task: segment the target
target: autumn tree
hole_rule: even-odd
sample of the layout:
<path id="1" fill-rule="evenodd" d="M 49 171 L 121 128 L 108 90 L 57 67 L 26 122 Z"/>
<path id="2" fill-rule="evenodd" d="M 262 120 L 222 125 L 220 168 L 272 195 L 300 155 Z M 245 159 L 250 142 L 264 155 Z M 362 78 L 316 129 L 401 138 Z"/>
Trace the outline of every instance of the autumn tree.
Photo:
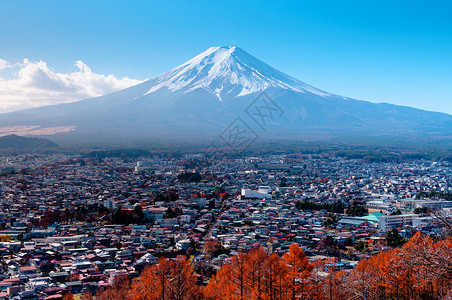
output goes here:
<path id="1" fill-rule="evenodd" d="M 197 299 L 201 297 L 200 291 L 196 284 L 197 280 L 192 268 L 188 262 L 185 257 L 180 257 L 175 261 L 170 261 L 170 271 L 167 289 L 168 295 L 168 299 L 175 300 L 193 300 Z"/>
<path id="2" fill-rule="evenodd" d="M 443 228 L 444 234 L 447 238 L 452 236 L 452 213 L 449 211 L 444 210 L 440 209 L 435 209 L 437 210 L 429 210 L 429 212 L 433 219 L 432 219 L 434 224 Z"/>
<path id="3" fill-rule="evenodd" d="M 264 269 L 263 282 L 265 299 L 273 300 L 286 299 L 284 294 L 284 290 L 286 285 L 285 280 L 287 275 L 288 269 L 287 264 L 275 253 L 271 253 L 267 258 L 264 265 Z"/>
<path id="4" fill-rule="evenodd" d="M 245 281 L 246 291 L 248 292 L 248 296 L 250 296 L 254 299 L 262 299 L 263 289 L 263 278 L 265 269 L 265 263 L 267 259 L 267 254 L 262 247 L 257 247 L 259 248 L 252 249 L 246 256 L 245 262 L 246 266 Z"/>
<path id="5" fill-rule="evenodd" d="M 234 277 L 235 273 L 231 264 L 225 264 L 212 278 L 204 289 L 203 293 L 205 298 L 209 300 L 231 299 L 241 299 L 236 291 L 240 289 Z"/>
<path id="6" fill-rule="evenodd" d="M 11 236 L 9 235 L 0 235 L 0 242 L 10 242 L 11 240 Z"/>
<path id="7" fill-rule="evenodd" d="M 403 262 L 415 277 L 415 285 L 420 292 L 429 294 L 433 297 L 437 293 L 444 294 L 447 290 L 451 288 L 452 278 L 452 241 L 447 239 L 434 243 L 431 238 L 418 232 L 402 248 L 400 254 L 403 258 Z"/>
<path id="8" fill-rule="evenodd" d="M 261 280 L 261 278 L 257 278 L 258 269 L 262 266 L 258 266 L 259 262 L 263 263 L 261 260 L 263 255 L 260 249 L 254 249 L 253 254 L 240 251 L 237 255 L 233 256 L 231 262 L 223 266 L 219 272 L 211 280 L 205 290 L 205 294 L 208 299 L 216 299 L 220 300 L 225 299 L 236 300 L 241 300 L 250 298 L 255 300 L 258 293 L 259 285 L 261 289 L 260 291 L 262 294 L 262 286 L 257 282 Z"/>
<path id="9" fill-rule="evenodd" d="M 396 249 L 390 252 L 381 252 L 366 260 L 362 260 L 350 274 L 347 280 L 354 296 L 371 299 L 415 299 L 419 298 L 430 299 L 447 299 L 452 286 L 452 245 L 451 240 L 447 239 L 435 243 L 431 238 L 420 233 L 416 233 L 402 248 Z"/>
<path id="10" fill-rule="evenodd" d="M 310 273 L 314 267 L 309 264 L 308 259 L 302 249 L 296 243 L 290 244 L 289 252 L 283 255 L 283 259 L 287 264 L 289 269 L 287 276 L 287 288 L 289 293 L 288 297 L 293 300 L 302 298 L 309 294 L 310 284 Z"/>
<path id="11" fill-rule="evenodd" d="M 386 295 L 392 299 L 408 299 L 412 296 L 413 292 L 414 280 L 414 276 L 412 276 L 412 271 L 406 263 L 405 259 L 401 254 L 401 249 L 396 249 L 383 257 L 380 267 L 380 271 L 384 279 L 384 284 Z"/>
<path id="12" fill-rule="evenodd" d="M 146 268 L 138 278 L 133 281 L 131 288 L 131 299 L 135 300 L 158 299 L 165 299 L 168 276 L 169 276 L 170 270 L 168 259 L 164 258 L 160 258 L 157 264 L 151 265 Z"/>
<path id="13" fill-rule="evenodd" d="M 99 292 L 93 299 L 98 300 L 125 300 L 129 299 L 130 293 L 130 281 L 128 276 L 126 275 L 121 275 L 117 277 L 116 277 L 111 287 Z"/>
<path id="14" fill-rule="evenodd" d="M 288 252 L 281 257 L 277 253 L 268 254 L 261 246 L 246 252 L 240 252 L 225 263 L 204 289 L 198 286 L 196 276 L 185 257 L 174 259 L 161 258 L 158 263 L 147 267 L 140 276 L 132 282 L 130 287 L 128 277 L 118 277 L 111 288 L 100 292 L 95 296 L 95 300 L 145 300 L 194 300 L 198 299 L 215 300 L 239 300 L 326 299 L 391 299 L 395 300 L 410 299 L 451 299 L 452 281 L 452 240 L 446 239 L 435 242 L 428 236 L 417 233 L 401 247 L 390 251 L 381 252 L 367 259 L 362 259 L 353 270 L 334 270 L 338 259 L 332 258 L 310 262 L 301 248 L 296 244 L 291 245 Z"/>
<path id="15" fill-rule="evenodd" d="M 323 281 L 323 285 L 327 287 L 323 292 L 323 298 L 332 300 L 335 299 L 347 299 L 351 298 L 347 283 L 347 274 L 343 269 L 337 272 L 333 272 Z"/>
<path id="16" fill-rule="evenodd" d="M 197 299 L 200 295 L 199 289 L 196 284 L 197 279 L 188 261 L 183 257 L 179 257 L 175 260 L 170 260 L 166 258 L 161 258 L 157 264 L 149 266 L 145 269 L 140 277 L 133 281 L 131 288 L 131 299 L 136 300 L 166 300 L 186 300 Z"/>
<path id="17" fill-rule="evenodd" d="M 248 268 L 247 269 L 246 262 L 247 254 L 242 252 L 237 255 L 233 257 L 232 262 L 231 275 L 231 283 L 237 288 L 234 292 L 234 296 L 236 296 L 231 299 L 239 299 L 243 300 L 245 295 L 246 290 L 245 285 L 245 279 Z"/>
<path id="18" fill-rule="evenodd" d="M 62 300 L 74 300 L 73 294 L 72 293 L 69 293 L 65 294 Z"/>
<path id="19" fill-rule="evenodd" d="M 285 299 L 284 292 L 288 267 L 286 263 L 276 254 L 268 255 L 261 246 L 246 253 L 242 252 L 233 257 L 230 264 L 225 264 L 212 279 L 204 290 L 204 294 L 207 299 L 268 299 L 272 300 Z"/>
<path id="20" fill-rule="evenodd" d="M 215 251 L 219 246 L 219 244 L 217 240 L 213 239 L 209 239 L 205 244 L 204 247 L 207 260 L 208 259 L 210 259 L 214 253 Z"/>

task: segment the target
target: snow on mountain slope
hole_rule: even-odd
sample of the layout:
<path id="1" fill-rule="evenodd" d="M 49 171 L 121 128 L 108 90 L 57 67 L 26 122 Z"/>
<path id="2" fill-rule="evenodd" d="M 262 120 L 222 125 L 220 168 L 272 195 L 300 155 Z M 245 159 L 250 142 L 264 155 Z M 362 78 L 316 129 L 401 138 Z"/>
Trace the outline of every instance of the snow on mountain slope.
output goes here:
<path id="1" fill-rule="evenodd" d="M 159 76 L 129 88 L 110 94 L 67 104 L 41 107 L 0 115 L 0 129 L 9 130 L 13 126 L 20 128 L 40 128 L 47 132 L 51 129 L 58 136 L 80 138 L 92 141 L 115 141 L 119 139 L 126 141 L 154 138 L 188 139 L 218 136 L 235 120 L 240 118 L 250 126 L 256 125 L 255 116 L 265 120 L 265 129 L 257 132 L 262 138 L 317 139 L 319 135 L 325 138 L 356 136 L 366 137 L 373 136 L 411 137 L 416 138 L 434 137 L 444 140 L 452 140 L 452 116 L 443 114 L 387 104 L 377 104 L 334 95 L 315 88 L 277 70 L 236 47 L 227 47 L 212 47 L 183 64 Z M 273 119 L 267 102 L 256 102 L 263 91 L 283 113 L 283 117 Z M 62 133 L 61 128 L 70 130 Z"/>
<path id="2" fill-rule="evenodd" d="M 233 97 L 238 97 L 262 91 L 270 87 L 279 88 L 304 93 L 312 93 L 321 96 L 327 96 L 331 94 L 315 88 L 283 73 L 262 62 L 236 46 L 224 46 L 220 47 L 212 47 L 192 59 L 181 65 L 151 80 L 153 85 L 145 95 L 150 94 L 162 88 L 166 88 L 173 92 L 177 92 L 188 93 L 197 89 L 203 89 L 214 95 L 221 101 L 224 96 Z"/>

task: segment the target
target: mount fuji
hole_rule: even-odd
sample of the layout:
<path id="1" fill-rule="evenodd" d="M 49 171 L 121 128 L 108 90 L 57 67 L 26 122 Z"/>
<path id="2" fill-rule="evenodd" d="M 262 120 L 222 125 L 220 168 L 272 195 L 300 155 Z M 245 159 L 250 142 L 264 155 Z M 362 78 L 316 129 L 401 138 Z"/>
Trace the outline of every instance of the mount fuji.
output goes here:
<path id="1" fill-rule="evenodd" d="M 5 128 L 26 128 L 29 135 L 53 135 L 54 139 L 113 142 L 142 141 L 165 138 L 169 140 L 200 139 L 219 136 L 237 118 L 258 135 L 265 138 L 278 138 L 300 140 L 318 139 L 337 140 L 349 137 L 382 137 L 411 139 L 434 139 L 449 140 L 452 136 L 452 115 L 381 103 L 373 103 L 335 95 L 311 86 L 277 70 L 235 46 L 211 47 L 183 64 L 159 76 L 132 87 L 111 94 L 70 103 L 29 109 L 0 115 L 0 131 Z M 248 111 L 262 95 L 277 109 L 278 117 L 267 118 L 264 127 Z"/>

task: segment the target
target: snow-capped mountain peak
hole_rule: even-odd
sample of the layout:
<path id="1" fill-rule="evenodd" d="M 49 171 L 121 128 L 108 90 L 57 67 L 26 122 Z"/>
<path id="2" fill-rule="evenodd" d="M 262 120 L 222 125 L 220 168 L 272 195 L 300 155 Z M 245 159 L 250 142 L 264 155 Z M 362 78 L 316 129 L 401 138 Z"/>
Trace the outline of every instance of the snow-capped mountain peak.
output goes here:
<path id="1" fill-rule="evenodd" d="M 187 93 L 197 89 L 204 89 L 214 95 L 221 101 L 223 96 L 236 97 L 262 91 L 270 87 L 276 87 L 305 93 L 306 92 L 312 93 L 323 96 L 330 94 L 315 88 L 279 71 L 252 56 L 243 50 L 235 46 L 224 46 L 220 47 L 212 47 L 183 64 L 151 80 L 152 86 L 146 94 L 152 93 L 160 89 L 165 88 L 173 92 L 178 92 Z"/>
<path id="2" fill-rule="evenodd" d="M 425 142 L 425 138 L 430 136 L 434 142 L 450 141 L 452 136 L 452 116 L 382 103 L 378 104 L 341 97 L 317 89 L 283 73 L 262 62 L 239 48 L 233 47 L 212 47 L 187 62 L 157 77 L 115 93 L 71 103 L 26 110 L 0 115 L 0 127 L 37 128 L 35 132 L 43 131 L 46 135 L 50 132 L 58 133 L 64 143 L 73 138 L 77 143 L 90 141 L 97 145 L 104 142 L 120 145 L 126 140 L 134 145 L 138 142 L 146 144 L 161 140 L 165 141 L 206 142 L 211 138 L 218 142 L 213 147 L 225 147 L 234 150 L 237 141 L 241 148 L 248 141 L 254 141 L 257 135 L 274 142 L 280 139 L 342 141 L 356 141 L 361 137 L 372 142 L 395 137 L 397 142 L 414 140 Z M 285 114 L 282 118 L 270 113 L 275 110 L 274 104 Z M 257 97 L 263 89 L 273 102 L 268 102 L 266 97 Z"/>

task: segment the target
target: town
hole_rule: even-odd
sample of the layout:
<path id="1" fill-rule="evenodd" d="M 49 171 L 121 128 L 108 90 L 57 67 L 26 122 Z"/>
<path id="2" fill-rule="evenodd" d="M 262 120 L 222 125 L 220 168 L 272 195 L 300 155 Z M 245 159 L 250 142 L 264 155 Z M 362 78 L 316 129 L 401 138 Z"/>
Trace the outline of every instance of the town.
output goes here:
<path id="1" fill-rule="evenodd" d="M 452 166 L 450 162 L 415 159 L 396 162 L 375 162 L 323 154 L 212 155 L 204 153 L 111 153 L 103 151 L 92 151 L 88 153 L 47 152 L 0 154 L 0 251 L 1 255 L 0 278 L 0 297 L 10 299 L 61 299 L 69 292 L 80 300 L 86 292 L 93 294 L 108 287 L 120 276 L 138 277 L 147 265 L 155 264 L 161 256 L 172 258 L 185 255 L 198 275 L 198 284 L 205 285 L 213 274 L 240 252 L 262 246 L 269 253 L 284 254 L 292 243 L 297 243 L 311 261 L 330 259 L 336 269 L 352 269 L 364 258 L 402 244 L 419 231 L 433 237 L 448 234 L 444 216 L 450 217 L 452 208 Z"/>

